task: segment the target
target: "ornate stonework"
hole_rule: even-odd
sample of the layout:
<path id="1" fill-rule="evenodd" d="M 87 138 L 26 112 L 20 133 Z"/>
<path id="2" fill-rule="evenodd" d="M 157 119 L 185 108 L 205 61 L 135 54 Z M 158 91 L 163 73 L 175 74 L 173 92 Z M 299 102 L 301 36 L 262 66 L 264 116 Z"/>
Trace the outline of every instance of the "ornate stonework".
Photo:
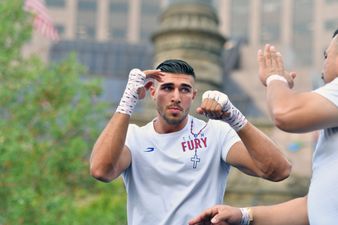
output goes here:
<path id="1" fill-rule="evenodd" d="M 172 1 L 170 5 L 165 9 L 161 17 L 160 27 L 158 31 L 154 34 L 152 39 L 155 47 L 155 51 L 154 64 L 156 65 L 166 59 L 173 58 L 178 58 L 186 61 L 194 67 L 197 77 L 198 83 L 204 83 L 209 87 L 218 88 L 222 80 L 223 73 L 222 56 L 224 47 L 225 39 L 219 32 L 219 21 L 215 10 L 209 1 L 187 0 L 185 1 Z"/>
<path id="2" fill-rule="evenodd" d="M 155 48 L 154 57 L 154 64 L 155 66 L 167 59 L 175 58 L 185 60 L 194 68 L 196 76 L 196 86 L 198 93 L 195 101 L 191 108 L 191 113 L 197 116 L 194 112 L 196 107 L 200 104 L 201 96 L 206 90 L 210 90 L 221 89 L 224 65 L 222 60 L 224 48 L 224 44 L 226 40 L 219 32 L 219 21 L 215 10 L 210 0 L 206 1 L 198 0 L 182 0 L 178 1 L 172 1 L 163 12 L 160 19 L 160 26 L 156 33 L 151 37 Z"/>

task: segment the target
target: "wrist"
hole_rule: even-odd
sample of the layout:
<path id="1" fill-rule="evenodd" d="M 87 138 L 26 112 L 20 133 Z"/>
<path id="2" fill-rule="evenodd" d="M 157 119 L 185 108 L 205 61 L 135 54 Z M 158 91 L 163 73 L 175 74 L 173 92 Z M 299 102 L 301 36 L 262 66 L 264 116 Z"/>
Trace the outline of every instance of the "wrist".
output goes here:
<path id="1" fill-rule="evenodd" d="M 282 76 L 277 74 L 274 74 L 270 76 L 266 79 L 266 86 L 270 86 L 268 85 L 273 81 L 281 81 L 286 83 L 287 85 L 288 83 L 288 82 L 286 78 Z"/>
<path id="2" fill-rule="evenodd" d="M 138 90 L 144 86 L 144 81 L 145 83 L 146 76 L 141 70 L 137 69 L 130 70 L 128 82 L 126 88 L 118 106 L 116 112 L 118 112 L 124 114 L 131 115 L 138 101 L 139 96 L 138 95 Z"/>
<path id="3" fill-rule="evenodd" d="M 250 208 L 240 208 L 241 214 L 242 212 L 242 216 L 241 220 L 240 225 L 251 225 L 253 221 L 253 216 L 252 209 Z"/>
<path id="4" fill-rule="evenodd" d="M 240 131 L 247 123 L 248 122 L 246 118 L 241 112 L 240 110 L 239 110 L 228 100 L 224 106 L 223 107 L 223 111 L 231 114 L 228 116 L 226 116 L 222 118 L 223 121 L 228 123 L 236 132 Z"/>
<path id="5" fill-rule="evenodd" d="M 237 132 L 241 129 L 247 124 L 247 120 L 243 114 L 231 103 L 227 95 L 218 91 L 207 91 L 202 95 L 202 100 L 208 99 L 212 99 L 214 100 L 222 107 L 222 111 L 224 114 L 220 117 L 215 118 L 215 117 L 207 115 L 206 116 L 212 119 L 216 119 L 221 120 L 227 123 Z"/>
<path id="6" fill-rule="evenodd" d="M 116 110 L 116 112 L 117 112 L 131 116 L 132 113 L 138 101 L 137 95 L 136 95 L 130 91 L 127 87 L 124 93 Z"/>

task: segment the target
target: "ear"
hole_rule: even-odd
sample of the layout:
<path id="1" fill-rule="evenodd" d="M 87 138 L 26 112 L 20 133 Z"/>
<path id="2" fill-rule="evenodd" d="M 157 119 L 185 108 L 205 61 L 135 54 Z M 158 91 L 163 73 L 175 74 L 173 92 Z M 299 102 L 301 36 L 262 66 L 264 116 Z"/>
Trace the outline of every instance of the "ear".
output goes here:
<path id="1" fill-rule="evenodd" d="M 151 85 L 149 88 L 149 92 L 152 99 L 154 100 L 155 98 L 156 90 L 155 85 Z"/>
<path id="2" fill-rule="evenodd" d="M 196 88 L 193 92 L 193 96 L 192 99 L 194 100 L 197 94 L 197 90 Z"/>

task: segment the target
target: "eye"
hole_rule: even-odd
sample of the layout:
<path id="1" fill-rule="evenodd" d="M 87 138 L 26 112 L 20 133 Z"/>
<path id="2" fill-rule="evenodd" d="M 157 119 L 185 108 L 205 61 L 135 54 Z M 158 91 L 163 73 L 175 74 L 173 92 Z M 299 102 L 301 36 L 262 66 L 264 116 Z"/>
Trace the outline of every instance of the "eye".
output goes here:
<path id="1" fill-rule="evenodd" d="M 187 87 L 182 87 L 181 90 L 182 93 L 190 93 L 191 92 L 191 88 Z"/>
<path id="2" fill-rule="evenodd" d="M 166 91 L 171 91 L 173 88 L 170 86 L 163 86 L 162 85 L 161 90 Z"/>
<path id="3" fill-rule="evenodd" d="M 325 50 L 323 54 L 324 55 L 324 59 L 327 59 L 327 52 Z"/>

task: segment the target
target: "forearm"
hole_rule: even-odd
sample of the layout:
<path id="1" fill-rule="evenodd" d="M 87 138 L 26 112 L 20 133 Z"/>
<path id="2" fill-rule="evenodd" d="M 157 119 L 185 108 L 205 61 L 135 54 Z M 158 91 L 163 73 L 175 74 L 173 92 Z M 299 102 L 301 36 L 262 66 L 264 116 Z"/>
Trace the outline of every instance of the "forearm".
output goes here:
<path id="1" fill-rule="evenodd" d="M 264 133 L 259 130 L 249 122 L 237 133 L 246 147 L 254 163 L 261 173 L 261 176 L 267 179 L 275 181 L 279 181 L 284 179 L 288 177 L 291 169 L 291 165 L 284 155 L 280 152 L 278 148 Z"/>
<path id="2" fill-rule="evenodd" d="M 100 135 L 95 144 L 93 148 L 90 160 L 90 167 L 92 175 L 96 178 L 100 180 L 107 181 L 111 180 L 115 177 L 114 172 L 114 168 L 117 164 L 124 146 L 129 123 L 130 116 L 126 114 L 119 113 L 115 113 L 114 115 Z"/>
<path id="3" fill-rule="evenodd" d="M 253 221 L 252 225 L 305 225 L 309 225 L 307 210 L 307 197 L 302 197 L 285 202 L 280 204 L 269 206 L 258 206 L 252 208 L 253 216 Z"/>

